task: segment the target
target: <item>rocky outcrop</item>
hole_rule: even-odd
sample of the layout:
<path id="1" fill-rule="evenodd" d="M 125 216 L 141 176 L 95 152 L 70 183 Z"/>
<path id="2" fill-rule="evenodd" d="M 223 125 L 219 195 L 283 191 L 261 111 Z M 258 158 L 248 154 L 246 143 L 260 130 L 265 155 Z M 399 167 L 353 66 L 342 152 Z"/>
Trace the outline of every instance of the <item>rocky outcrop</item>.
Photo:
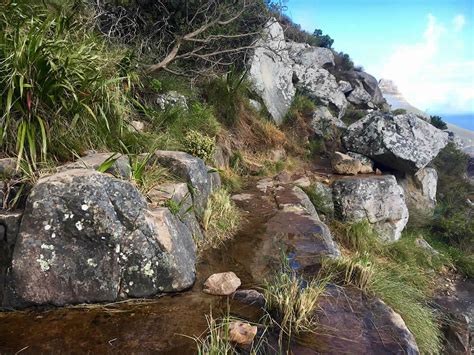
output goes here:
<path id="1" fill-rule="evenodd" d="M 347 100 L 352 103 L 356 105 L 366 105 L 372 100 L 372 96 L 367 92 L 359 81 L 358 80 L 357 84 L 347 97 Z"/>
<path id="2" fill-rule="evenodd" d="M 187 110 L 188 106 L 186 98 L 184 95 L 182 95 L 175 91 L 170 91 L 166 93 L 158 95 L 156 98 L 156 104 L 163 110 L 164 110 L 170 107 L 179 107 L 182 109 Z"/>
<path id="3" fill-rule="evenodd" d="M 278 124 L 282 123 L 283 119 L 291 105 L 294 96 L 296 92 L 292 82 L 293 74 L 293 63 L 289 56 L 282 27 L 274 20 L 268 23 L 264 30 L 263 37 L 259 42 L 250 63 L 249 74 L 255 89 L 262 99 L 267 109 L 274 120 Z"/>
<path id="4" fill-rule="evenodd" d="M 336 215 L 344 221 L 351 223 L 365 220 L 369 222 L 382 239 L 388 241 L 395 241 L 399 239 L 403 230 L 407 223 L 409 215 L 405 200 L 403 189 L 398 185 L 394 176 L 389 175 L 360 178 L 346 178 L 335 181 L 333 185 L 333 195 Z"/>
<path id="5" fill-rule="evenodd" d="M 343 138 L 343 142 L 348 150 L 362 154 L 387 167 L 406 172 L 414 173 L 423 168 L 436 157 L 440 150 L 445 147 L 448 142 L 448 134 L 436 128 L 413 114 L 393 115 L 374 112 L 349 127 Z"/>
<path id="6" fill-rule="evenodd" d="M 366 160 L 362 160 L 356 156 L 352 156 L 338 152 L 335 153 L 331 161 L 331 165 L 333 169 L 337 174 L 346 175 L 356 175 L 360 173 L 364 174 L 368 174 L 373 172 L 373 168 L 372 164 L 366 162 Z"/>
<path id="7" fill-rule="evenodd" d="M 404 190 L 406 201 L 411 214 L 413 210 L 413 214 L 422 212 L 428 214 L 432 213 L 436 205 L 436 201 L 437 181 L 438 177 L 437 172 L 434 168 L 423 168 L 413 175 L 408 175 L 404 178 L 399 180 L 400 184 Z"/>
<path id="8" fill-rule="evenodd" d="M 324 106 L 319 106 L 315 109 L 311 123 L 312 128 L 314 132 L 317 136 L 322 137 L 335 136 L 341 130 L 346 130 L 346 125 L 343 121 L 338 118 L 334 117 L 328 108 Z"/>
<path id="9" fill-rule="evenodd" d="M 348 82 L 343 80 L 340 80 L 339 83 L 339 90 L 345 94 L 346 94 L 350 93 L 353 89 L 352 85 Z"/>
<path id="10" fill-rule="evenodd" d="M 312 67 L 317 68 L 321 68 L 328 65 L 330 66 L 334 66 L 334 56 L 331 50 L 326 48 L 318 47 L 314 47 L 309 45 L 305 43 L 299 43 L 290 41 L 286 43 L 289 55 L 295 65 L 302 66 L 302 70 Z M 299 71 L 296 68 L 295 71 Z"/>
<path id="11" fill-rule="evenodd" d="M 154 156 L 157 162 L 166 167 L 176 176 L 183 179 L 192 186 L 192 197 L 195 211 L 199 218 L 204 211 L 209 197 L 212 192 L 219 187 L 220 183 L 206 165 L 203 160 L 192 156 L 184 152 L 172 151 L 156 151 Z"/>
<path id="12" fill-rule="evenodd" d="M 356 76 L 361 82 L 365 90 L 371 97 L 371 101 L 376 105 L 380 105 L 385 103 L 385 100 L 376 78 L 366 72 L 360 71 L 361 72 L 356 72 Z"/>
<path id="13" fill-rule="evenodd" d="M 12 267 L 12 280 L 14 289 L 18 297 L 28 304 L 47 304 L 60 305 L 90 302 L 109 302 L 131 297 L 147 297 L 158 293 L 178 291 L 188 288 L 193 284 L 195 276 L 195 248 L 191 233 L 188 228 L 166 209 L 148 209 L 147 203 L 134 186 L 127 182 L 91 170 L 75 169 L 40 179 L 29 195 L 13 256 Z"/>

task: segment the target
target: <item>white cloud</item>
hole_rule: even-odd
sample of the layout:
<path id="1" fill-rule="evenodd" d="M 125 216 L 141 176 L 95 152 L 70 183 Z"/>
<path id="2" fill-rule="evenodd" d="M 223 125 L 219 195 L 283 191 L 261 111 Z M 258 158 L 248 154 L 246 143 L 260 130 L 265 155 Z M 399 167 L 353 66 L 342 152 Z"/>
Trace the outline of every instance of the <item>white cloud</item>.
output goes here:
<path id="1" fill-rule="evenodd" d="M 464 26 L 466 22 L 464 15 L 460 14 L 453 18 L 453 22 L 454 30 L 457 32 L 461 31 Z"/>
<path id="2" fill-rule="evenodd" d="M 468 112 L 474 110 L 474 61 L 459 61 L 462 57 L 452 45 L 453 41 L 460 41 L 459 37 L 440 23 L 433 15 L 429 13 L 427 26 L 419 42 L 411 44 L 405 44 L 396 48 L 379 70 L 374 71 L 381 77 L 393 80 L 408 101 L 418 108 L 432 112 Z M 457 20 L 460 24 L 462 20 Z"/>

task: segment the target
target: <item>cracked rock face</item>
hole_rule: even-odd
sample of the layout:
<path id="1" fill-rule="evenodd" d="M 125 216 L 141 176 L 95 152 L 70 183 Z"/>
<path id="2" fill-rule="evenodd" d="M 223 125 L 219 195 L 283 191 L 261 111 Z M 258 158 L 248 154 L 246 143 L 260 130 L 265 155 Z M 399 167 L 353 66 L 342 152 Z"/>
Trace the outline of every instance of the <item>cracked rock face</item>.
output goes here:
<path id="1" fill-rule="evenodd" d="M 437 201 L 436 198 L 437 184 L 438 176 L 437 171 L 433 168 L 423 168 L 413 175 L 407 175 L 404 179 L 400 179 L 400 184 L 405 192 L 406 199 L 410 212 L 422 211 L 427 214 L 432 214 L 436 206 Z"/>
<path id="2" fill-rule="evenodd" d="M 448 144 L 448 134 L 436 128 L 413 114 L 394 115 L 374 112 L 357 122 L 349 126 L 343 138 L 343 142 L 348 150 L 368 156 L 377 162 L 393 169 L 405 172 L 414 173 L 423 168 L 437 156 L 440 150 Z"/>
<path id="3" fill-rule="evenodd" d="M 333 185 L 333 196 L 336 215 L 346 222 L 356 222 L 367 220 L 383 240 L 390 241 L 396 241 L 401 237 L 401 233 L 408 222 L 409 213 L 406 204 L 403 189 L 398 185 L 394 176 L 390 175 L 380 176 L 357 178 L 346 178 L 335 181 Z"/>
<path id="4" fill-rule="evenodd" d="M 76 169 L 59 173 L 39 180 L 30 194 L 21 224 L 12 262 L 12 284 L 19 299 L 28 304 L 51 304 L 58 305 L 112 301 L 133 297 L 146 297 L 162 292 L 180 291 L 191 286 L 195 278 L 195 248 L 190 230 L 165 208 L 149 210 L 146 202 L 135 187 L 129 183 L 91 170 Z"/>

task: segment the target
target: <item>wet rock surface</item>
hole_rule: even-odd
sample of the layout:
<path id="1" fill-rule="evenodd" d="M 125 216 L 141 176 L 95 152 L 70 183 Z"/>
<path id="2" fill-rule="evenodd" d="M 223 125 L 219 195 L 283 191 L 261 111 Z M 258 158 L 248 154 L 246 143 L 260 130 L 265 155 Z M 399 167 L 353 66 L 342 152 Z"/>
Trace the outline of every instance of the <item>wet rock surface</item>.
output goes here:
<path id="1" fill-rule="evenodd" d="M 358 354 L 418 354 L 419 352 L 414 338 L 399 315 L 379 299 L 367 296 L 359 290 L 350 288 L 329 287 L 327 294 L 318 302 L 320 309 L 317 313 L 318 327 L 313 335 L 308 335 L 302 344 L 308 344 L 315 353 L 339 354 L 343 353 Z"/>
<path id="2" fill-rule="evenodd" d="M 103 302 L 132 297 L 146 297 L 162 292 L 179 291 L 192 286 L 195 276 L 195 248 L 190 230 L 166 209 L 148 209 L 146 202 L 133 185 L 127 182 L 89 170 L 74 169 L 39 180 L 30 194 L 20 227 L 12 262 L 12 285 L 19 299 L 29 304 L 48 304 L 61 305 L 88 302 Z"/>
<path id="3" fill-rule="evenodd" d="M 375 112 L 349 126 L 343 138 L 344 144 L 348 150 L 365 155 L 385 166 L 402 172 L 414 173 L 423 168 L 437 156 L 440 150 L 448 144 L 448 134 L 436 128 L 413 114 L 394 115 Z"/>
<path id="4" fill-rule="evenodd" d="M 408 221 L 409 213 L 405 201 L 403 190 L 398 184 L 394 176 L 390 175 L 385 176 L 357 177 L 351 177 L 340 179 L 334 182 L 333 187 L 333 195 L 336 215 L 344 221 L 349 222 L 355 222 L 367 220 L 379 234 L 381 238 L 387 241 L 395 241 L 399 239 L 402 231 L 405 227 Z"/>

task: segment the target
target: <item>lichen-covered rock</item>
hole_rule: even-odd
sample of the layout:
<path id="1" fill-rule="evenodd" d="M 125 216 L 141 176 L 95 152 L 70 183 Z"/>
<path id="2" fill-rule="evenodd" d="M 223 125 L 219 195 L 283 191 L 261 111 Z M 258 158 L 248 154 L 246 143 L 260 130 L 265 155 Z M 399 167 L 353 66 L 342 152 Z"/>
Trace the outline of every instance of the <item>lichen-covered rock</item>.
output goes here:
<path id="1" fill-rule="evenodd" d="M 352 85 L 349 82 L 342 80 L 340 81 L 339 82 L 339 90 L 345 94 L 346 94 L 353 90 L 353 89 Z"/>
<path id="2" fill-rule="evenodd" d="M 403 230 L 407 223 L 409 215 L 405 200 L 403 189 L 398 185 L 394 176 L 390 175 L 378 176 L 358 178 L 346 178 L 335 181 L 333 185 L 333 196 L 336 215 L 345 222 L 356 222 L 366 220 L 370 223 L 382 239 L 388 241 L 395 241 L 399 239 Z"/>
<path id="3" fill-rule="evenodd" d="M 15 175 L 16 171 L 17 159 L 15 158 L 3 158 L 1 159 L 0 160 L 0 179 L 3 179 L 11 177 Z"/>
<path id="4" fill-rule="evenodd" d="M 343 92 L 339 90 L 339 86 L 334 76 L 324 69 L 320 68 L 313 68 L 311 67 L 304 71 L 296 72 L 297 78 L 298 79 L 297 86 L 304 92 L 311 97 L 320 101 L 326 105 L 333 105 L 338 111 L 338 118 L 341 118 L 344 114 L 348 103 Z"/>
<path id="5" fill-rule="evenodd" d="M 190 230 L 193 236 L 194 240 L 199 240 L 203 239 L 203 235 L 200 226 L 193 209 L 193 203 L 191 194 L 186 183 L 164 183 L 166 184 L 161 184 L 153 188 L 147 195 L 148 199 L 150 200 L 153 207 L 168 207 L 172 213 L 174 213 Z M 174 208 L 170 208 L 170 204 L 173 204 Z M 170 202 L 171 199 L 174 202 Z"/>
<path id="6" fill-rule="evenodd" d="M 328 65 L 330 66 L 334 66 L 334 55 L 330 49 L 326 48 L 318 47 L 314 47 L 309 45 L 305 43 L 299 43 L 290 41 L 286 43 L 290 57 L 296 65 L 300 65 L 304 68 L 308 68 L 312 67 L 317 68 L 321 68 Z"/>
<path id="7" fill-rule="evenodd" d="M 395 116 L 378 112 L 374 112 L 357 122 L 349 126 L 343 138 L 343 142 L 348 150 L 368 156 L 377 162 L 391 168 L 401 171 L 414 173 L 425 166 L 438 155 L 439 151 L 447 145 L 448 139 L 447 133 L 440 130 L 412 114 L 404 114 Z"/>
<path id="8" fill-rule="evenodd" d="M 146 297 L 162 292 L 180 291 L 191 286 L 195 278 L 195 247 L 190 230 L 166 209 L 149 210 L 146 201 L 132 184 L 91 170 L 75 169 L 40 179 L 29 195 L 13 256 L 12 267 L 12 282 L 16 293 L 21 300 L 29 304 L 50 304 L 59 305 L 95 302 L 109 302 L 132 297 Z"/>
<path id="9" fill-rule="evenodd" d="M 289 57 L 282 27 L 273 18 L 265 27 L 262 39 L 256 45 L 255 51 L 250 63 L 249 75 L 256 91 L 260 96 L 273 119 L 278 124 L 282 123 L 283 119 L 290 107 L 296 91 L 292 83 L 293 71 L 292 67 L 293 63 Z"/>
<path id="10" fill-rule="evenodd" d="M 334 204 L 332 194 L 332 189 L 331 187 L 320 182 L 315 182 L 313 186 L 314 192 L 317 196 L 318 201 L 321 206 L 316 206 L 318 210 L 324 211 L 325 213 L 331 215 L 334 213 Z"/>
<path id="11" fill-rule="evenodd" d="M 399 180 L 400 184 L 404 190 L 407 204 L 410 211 L 414 213 L 421 212 L 425 212 L 428 214 L 432 214 L 436 205 L 437 199 L 436 201 L 437 181 L 438 177 L 437 172 L 434 168 L 423 168 L 413 175 L 408 174 L 405 178 Z"/>
<path id="12" fill-rule="evenodd" d="M 339 130 L 344 130 L 347 128 L 345 123 L 341 119 L 334 117 L 327 107 L 323 106 L 318 106 L 314 111 L 312 120 L 311 125 L 316 135 L 322 137 L 335 136 Z"/>
<path id="13" fill-rule="evenodd" d="M 349 152 L 345 153 L 349 156 L 360 161 L 362 164 L 368 171 L 367 173 L 369 173 L 373 172 L 374 166 L 374 161 L 369 158 L 361 154 L 349 151 Z"/>
<path id="14" fill-rule="evenodd" d="M 169 107 L 173 107 L 176 106 L 186 110 L 188 109 L 187 101 L 185 96 L 178 93 L 179 92 L 173 91 L 169 91 L 169 92 L 157 96 L 156 99 L 156 104 L 163 110 L 164 110 Z"/>
<path id="15" fill-rule="evenodd" d="M 379 87 L 379 84 L 376 78 L 369 74 L 365 72 L 356 72 L 356 75 L 362 83 L 365 90 L 371 97 L 372 102 L 377 105 L 381 105 L 385 103 L 385 100 L 381 90 Z"/>
<path id="16" fill-rule="evenodd" d="M 211 175 L 210 171 L 202 159 L 195 157 L 183 152 L 175 151 L 155 151 L 155 159 L 163 166 L 167 167 L 172 173 L 188 182 L 192 187 L 191 193 L 193 198 L 194 206 L 196 214 L 201 217 L 211 193 L 220 186 L 219 182 L 216 177 Z"/>
<path id="17" fill-rule="evenodd" d="M 374 172 L 371 166 L 364 164 L 358 159 L 348 155 L 339 152 L 335 152 L 333 157 L 331 161 L 331 165 L 333 169 L 337 174 L 346 175 L 356 175 L 360 173 L 366 174 Z"/>
<path id="18" fill-rule="evenodd" d="M 291 188 L 285 188 L 275 191 L 275 200 L 277 204 L 278 208 L 284 211 L 288 211 L 305 214 L 309 214 L 319 220 L 319 217 L 315 208 L 311 201 L 303 189 L 297 186 Z"/>
<path id="19" fill-rule="evenodd" d="M 357 83 L 359 84 L 355 86 L 355 87 L 350 93 L 347 97 L 347 100 L 352 103 L 356 105 L 366 105 L 370 102 L 372 98 L 370 94 L 365 90 L 360 82 Z"/>
<path id="20" fill-rule="evenodd" d="M 101 153 L 89 152 L 89 154 L 79 158 L 74 162 L 61 166 L 57 169 L 59 173 L 60 172 L 73 169 L 87 169 L 98 170 L 107 160 L 111 161 L 111 166 L 103 172 L 109 173 L 118 177 L 129 178 L 131 175 L 131 169 L 129 159 L 126 155 L 124 155 L 117 153 Z"/>

